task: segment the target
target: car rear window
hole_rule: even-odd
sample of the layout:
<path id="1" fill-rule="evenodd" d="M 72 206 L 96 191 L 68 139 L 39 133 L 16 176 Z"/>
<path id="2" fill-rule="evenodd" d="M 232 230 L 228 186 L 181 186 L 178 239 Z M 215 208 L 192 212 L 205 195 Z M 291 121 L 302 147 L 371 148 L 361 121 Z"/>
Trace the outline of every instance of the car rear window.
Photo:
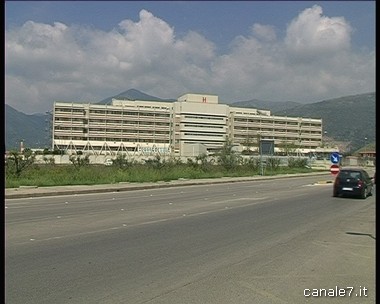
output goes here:
<path id="1" fill-rule="evenodd" d="M 360 179 L 361 177 L 361 172 L 357 171 L 342 171 L 340 172 L 340 176 L 341 178 L 345 178 Z"/>

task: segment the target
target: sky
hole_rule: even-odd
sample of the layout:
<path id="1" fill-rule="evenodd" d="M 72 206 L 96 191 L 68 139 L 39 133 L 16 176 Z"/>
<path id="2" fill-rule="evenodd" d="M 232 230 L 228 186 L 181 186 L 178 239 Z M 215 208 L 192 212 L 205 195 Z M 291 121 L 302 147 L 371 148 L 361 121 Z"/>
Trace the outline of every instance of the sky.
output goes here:
<path id="1" fill-rule="evenodd" d="M 5 102 L 17 110 L 27 114 L 44 113 L 53 109 L 54 101 L 95 103 L 132 88 L 159 98 L 176 98 L 187 93 L 201 93 L 218 95 L 220 103 L 230 103 L 255 99 L 270 101 L 290 101 L 309 103 L 351 95 L 375 92 L 375 1 L 5 1 Z"/>

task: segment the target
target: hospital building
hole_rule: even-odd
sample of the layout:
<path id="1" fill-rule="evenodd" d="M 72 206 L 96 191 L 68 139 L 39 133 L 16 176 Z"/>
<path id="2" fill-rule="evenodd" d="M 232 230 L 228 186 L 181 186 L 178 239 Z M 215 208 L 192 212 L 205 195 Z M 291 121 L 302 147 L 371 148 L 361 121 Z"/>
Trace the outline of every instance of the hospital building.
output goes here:
<path id="1" fill-rule="evenodd" d="M 289 147 L 295 148 L 298 152 L 303 154 L 315 151 L 322 143 L 322 119 L 280 116 L 272 115 L 269 110 L 236 107 L 218 103 L 218 95 L 189 93 L 181 96 L 175 101 L 152 101 L 120 99 L 114 98 L 110 104 L 79 103 L 69 102 L 55 102 L 54 107 L 52 125 L 52 143 L 53 149 L 65 150 L 69 154 L 81 152 L 98 155 L 116 155 L 120 153 L 125 153 L 131 156 L 138 155 L 169 155 L 177 157 L 185 157 L 194 156 L 204 153 L 211 155 L 220 150 L 227 138 L 233 142 L 235 149 L 241 152 L 246 151 L 257 152 L 259 140 L 270 140 L 274 142 L 275 152 L 283 152 Z"/>

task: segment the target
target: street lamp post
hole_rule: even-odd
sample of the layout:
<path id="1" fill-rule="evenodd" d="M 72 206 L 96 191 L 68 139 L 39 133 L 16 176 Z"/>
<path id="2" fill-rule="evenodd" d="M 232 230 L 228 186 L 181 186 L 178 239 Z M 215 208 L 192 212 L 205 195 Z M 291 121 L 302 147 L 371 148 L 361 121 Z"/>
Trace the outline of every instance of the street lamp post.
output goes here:
<path id="1" fill-rule="evenodd" d="M 322 144 L 323 148 L 323 159 L 325 160 L 327 159 L 327 155 L 326 151 L 327 145 L 326 146 L 327 141 L 326 136 L 328 132 L 326 131 L 324 131 L 323 136 Z"/>
<path id="2" fill-rule="evenodd" d="M 326 137 L 328 132 L 326 131 L 324 131 L 322 141 L 323 148 L 325 146 L 326 142 Z"/>

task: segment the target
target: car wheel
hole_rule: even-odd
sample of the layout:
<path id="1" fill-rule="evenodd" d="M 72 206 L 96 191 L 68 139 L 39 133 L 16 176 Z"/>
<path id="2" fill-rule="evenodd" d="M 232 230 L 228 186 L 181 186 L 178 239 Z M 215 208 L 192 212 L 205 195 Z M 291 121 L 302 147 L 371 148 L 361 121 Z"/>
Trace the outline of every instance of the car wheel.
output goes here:
<path id="1" fill-rule="evenodd" d="M 367 195 L 367 188 L 364 188 L 362 192 L 361 197 L 362 199 L 366 199 Z"/>
<path id="2" fill-rule="evenodd" d="M 338 197 L 339 196 L 339 192 L 336 190 L 334 190 L 333 193 L 333 197 Z"/>

